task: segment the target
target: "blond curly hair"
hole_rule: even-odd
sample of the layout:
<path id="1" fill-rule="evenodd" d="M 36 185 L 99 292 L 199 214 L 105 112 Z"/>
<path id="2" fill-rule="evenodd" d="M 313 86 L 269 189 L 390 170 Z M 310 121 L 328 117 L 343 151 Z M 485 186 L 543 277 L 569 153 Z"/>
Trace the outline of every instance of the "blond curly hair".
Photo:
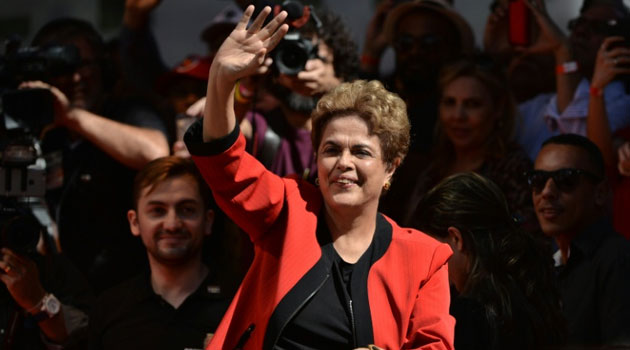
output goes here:
<path id="1" fill-rule="evenodd" d="M 323 96 L 319 101 L 316 108 L 312 114 L 312 131 L 311 136 L 314 150 L 318 150 L 324 130 L 329 121 L 334 117 L 348 115 L 357 115 L 367 123 L 370 135 L 375 135 L 379 138 L 384 162 L 392 165 L 397 158 L 402 161 L 407 153 L 410 141 L 410 127 L 405 103 L 397 94 L 390 92 L 378 81 L 357 80 L 349 83 L 343 83 Z"/>

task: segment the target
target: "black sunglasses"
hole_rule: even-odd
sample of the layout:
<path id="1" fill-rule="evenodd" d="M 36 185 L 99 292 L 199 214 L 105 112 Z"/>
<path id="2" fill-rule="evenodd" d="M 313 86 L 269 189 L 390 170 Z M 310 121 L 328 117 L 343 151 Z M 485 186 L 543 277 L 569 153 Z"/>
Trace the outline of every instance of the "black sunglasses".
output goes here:
<path id="1" fill-rule="evenodd" d="M 610 32 L 611 28 L 612 28 L 618 25 L 617 21 L 615 19 L 607 20 L 601 20 L 589 19 L 582 17 L 577 18 L 573 19 L 568 22 L 568 30 L 572 31 L 579 27 L 582 27 L 593 32 L 597 34 L 606 35 Z"/>
<path id="2" fill-rule="evenodd" d="M 418 47 L 424 50 L 430 50 L 436 48 L 442 44 L 443 40 L 441 36 L 433 34 L 426 34 L 419 37 L 415 37 L 411 35 L 407 34 L 402 34 L 394 40 L 394 46 L 397 50 L 404 51 L 408 51 L 414 48 L 414 47 Z"/>
<path id="3" fill-rule="evenodd" d="M 549 178 L 552 178 L 557 188 L 561 191 L 567 193 L 572 191 L 576 188 L 580 181 L 580 176 L 583 176 L 595 183 L 599 183 L 603 178 L 585 170 L 572 168 L 564 168 L 558 170 L 552 171 L 534 170 L 526 172 L 525 175 L 530 188 L 535 192 L 541 192 L 544 188 Z"/>

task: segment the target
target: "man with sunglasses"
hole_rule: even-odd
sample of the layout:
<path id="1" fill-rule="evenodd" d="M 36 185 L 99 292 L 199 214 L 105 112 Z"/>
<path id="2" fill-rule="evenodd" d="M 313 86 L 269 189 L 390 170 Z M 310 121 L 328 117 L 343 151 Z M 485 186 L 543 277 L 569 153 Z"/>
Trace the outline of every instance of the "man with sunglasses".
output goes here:
<path id="1" fill-rule="evenodd" d="M 562 31 L 553 21 L 549 15 L 542 0 L 526 0 L 528 5 L 539 28 L 539 35 L 531 45 L 520 50 L 525 54 L 548 54 L 554 57 L 556 65 L 556 86 L 555 93 L 540 94 L 520 105 L 519 110 L 524 119 L 516 133 L 517 140 L 533 160 L 536 156 L 544 140 L 554 135 L 566 133 L 586 134 L 589 103 L 589 96 L 594 95 L 599 96 L 604 95 L 611 129 L 614 132 L 630 125 L 630 92 L 626 90 L 622 81 L 614 81 L 604 88 L 591 85 L 597 53 L 605 39 L 621 29 L 626 21 L 630 21 L 630 12 L 621 0 L 585 0 L 580 11 L 579 17 L 569 22 L 570 36 L 565 36 Z M 616 66 L 624 65 L 628 55 L 621 49 L 606 51 L 607 59 Z"/>
<path id="2" fill-rule="evenodd" d="M 609 191 L 605 177 L 604 162 L 598 147 L 585 137 L 574 134 L 562 134 L 546 140 L 535 162 L 534 170 L 527 173 L 527 180 L 531 188 L 534 206 L 542 231 L 555 240 L 558 249 L 553 257 L 557 268 L 557 280 L 563 304 L 563 312 L 567 321 L 568 343 L 572 345 L 602 345 L 619 344 L 630 345 L 630 257 L 630 244 L 615 232 L 606 214 L 606 207 Z"/>

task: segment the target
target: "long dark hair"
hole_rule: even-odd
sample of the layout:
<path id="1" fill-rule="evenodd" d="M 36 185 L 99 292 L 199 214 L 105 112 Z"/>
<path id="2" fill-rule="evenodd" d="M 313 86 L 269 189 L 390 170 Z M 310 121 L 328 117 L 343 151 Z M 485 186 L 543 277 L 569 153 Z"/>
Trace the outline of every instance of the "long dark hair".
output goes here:
<path id="1" fill-rule="evenodd" d="M 462 173 L 448 177 L 435 187 L 423 198 L 416 212 L 416 227 L 433 236 L 446 238 L 449 226 L 458 228 L 462 235 L 464 251 L 468 256 L 470 269 L 466 283 L 460 292 L 460 296 L 471 298 L 483 306 L 490 327 L 499 343 L 518 341 L 517 348 L 537 349 L 543 346 L 560 343 L 564 336 L 564 323 L 560 308 L 559 295 L 554 286 L 553 267 L 550 250 L 545 241 L 518 228 L 509 211 L 507 201 L 498 186 L 488 179 L 474 173 Z"/>
<path id="2" fill-rule="evenodd" d="M 513 133 L 517 112 L 515 99 L 510 91 L 506 73 L 502 66 L 498 64 L 489 56 L 479 54 L 460 59 L 448 64 L 442 68 L 438 81 L 440 100 L 446 87 L 454 81 L 463 77 L 474 78 L 487 89 L 493 102 L 494 108 L 498 111 L 500 119 L 496 121 L 493 129 L 484 145 L 486 159 L 493 158 L 502 158 L 509 152 L 513 139 Z M 443 159 L 438 162 L 433 170 L 437 178 L 443 178 L 449 167 L 455 159 L 455 151 L 451 141 L 446 135 L 439 117 L 434 128 L 434 148 L 433 153 L 434 159 Z"/>

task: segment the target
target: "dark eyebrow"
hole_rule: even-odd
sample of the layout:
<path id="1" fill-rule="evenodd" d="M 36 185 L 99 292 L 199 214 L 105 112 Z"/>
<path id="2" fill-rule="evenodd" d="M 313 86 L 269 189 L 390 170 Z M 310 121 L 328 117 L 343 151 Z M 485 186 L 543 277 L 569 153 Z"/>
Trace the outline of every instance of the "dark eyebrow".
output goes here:
<path id="1" fill-rule="evenodd" d="M 176 203 L 176 205 L 189 204 L 195 204 L 199 203 L 199 201 L 191 198 L 186 198 L 188 199 L 184 199 Z M 147 203 L 148 206 L 155 205 L 157 206 L 166 205 L 166 203 L 162 201 L 156 200 L 152 200 L 148 202 Z"/>
<path id="2" fill-rule="evenodd" d="M 371 146 L 367 144 L 363 143 L 359 143 L 354 145 L 350 148 L 355 149 L 364 149 L 373 150 Z"/>

